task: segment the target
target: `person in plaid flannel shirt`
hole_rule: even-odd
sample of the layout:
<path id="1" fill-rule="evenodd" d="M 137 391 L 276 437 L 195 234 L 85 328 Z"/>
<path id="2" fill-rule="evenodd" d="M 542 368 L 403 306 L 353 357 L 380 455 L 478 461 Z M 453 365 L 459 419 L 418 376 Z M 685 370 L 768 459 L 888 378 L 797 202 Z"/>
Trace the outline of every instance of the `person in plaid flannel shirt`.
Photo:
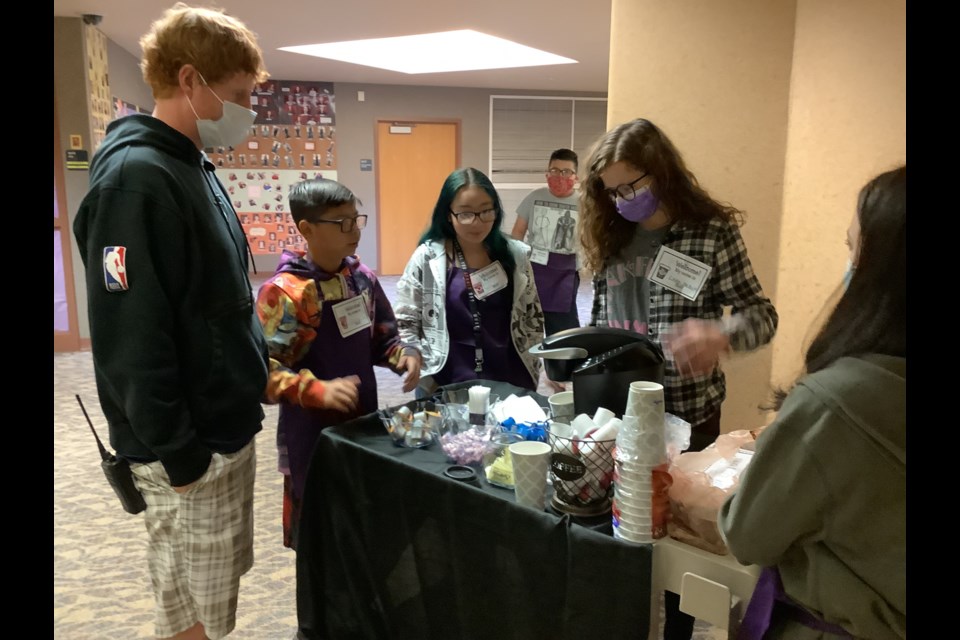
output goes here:
<path id="1" fill-rule="evenodd" d="M 692 424 L 690 451 L 702 450 L 720 434 L 720 409 L 727 390 L 719 356 L 732 351 L 751 351 L 768 343 L 775 334 L 779 317 L 769 298 L 765 296 L 751 265 L 739 230 L 743 213 L 729 205 L 717 202 L 701 187 L 666 134 L 648 120 L 638 119 L 619 125 L 600 138 L 586 164 L 587 174 L 582 186 L 578 226 L 585 266 L 595 273 L 593 307 L 589 325 L 626 328 L 646 335 L 663 347 L 666 357 L 664 384 L 666 410 Z M 693 618 L 679 611 L 679 596 L 667 593 L 665 639 L 692 637 Z"/>

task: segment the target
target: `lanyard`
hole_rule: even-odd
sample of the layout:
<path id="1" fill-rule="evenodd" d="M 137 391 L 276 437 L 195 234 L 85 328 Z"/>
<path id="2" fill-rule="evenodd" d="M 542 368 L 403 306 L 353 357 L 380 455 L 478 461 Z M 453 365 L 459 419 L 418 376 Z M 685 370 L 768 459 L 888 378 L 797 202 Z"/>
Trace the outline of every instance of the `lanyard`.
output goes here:
<path id="1" fill-rule="evenodd" d="M 475 341 L 475 371 L 478 375 L 483 373 L 483 361 L 481 323 L 481 318 L 477 305 L 471 280 L 463 252 L 458 242 L 455 237 L 452 242 L 454 247 L 458 264 L 462 271 L 467 291 L 469 305 L 472 318 Z"/>

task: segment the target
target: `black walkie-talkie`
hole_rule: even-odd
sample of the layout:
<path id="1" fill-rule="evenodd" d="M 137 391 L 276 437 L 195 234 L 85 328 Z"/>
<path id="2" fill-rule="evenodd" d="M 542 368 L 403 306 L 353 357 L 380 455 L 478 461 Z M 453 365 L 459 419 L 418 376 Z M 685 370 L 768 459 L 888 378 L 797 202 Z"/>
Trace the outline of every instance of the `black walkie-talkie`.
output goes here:
<path id="1" fill-rule="evenodd" d="M 79 395 L 77 393 L 76 398 L 92 432 L 96 439 L 102 459 L 101 466 L 109 483 L 118 497 L 124 510 L 131 514 L 138 514 L 146 509 L 146 504 L 142 495 L 135 485 L 129 464 L 125 459 L 119 458 L 109 452 L 103 445 L 96 432 Z"/>

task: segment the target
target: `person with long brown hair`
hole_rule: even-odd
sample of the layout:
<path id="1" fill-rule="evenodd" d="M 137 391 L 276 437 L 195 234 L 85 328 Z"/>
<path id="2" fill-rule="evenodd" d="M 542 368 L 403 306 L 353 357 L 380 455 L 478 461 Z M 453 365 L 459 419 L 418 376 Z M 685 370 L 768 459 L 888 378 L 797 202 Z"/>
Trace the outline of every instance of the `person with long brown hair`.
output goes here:
<path id="1" fill-rule="evenodd" d="M 720 433 L 720 408 L 727 392 L 719 357 L 731 351 L 746 352 L 767 344 L 775 334 L 779 316 L 755 275 L 739 230 L 744 215 L 737 209 L 712 198 L 686 166 L 680 153 L 660 129 L 646 119 L 636 119 L 613 128 L 597 141 L 586 164 L 578 223 L 584 263 L 595 275 L 593 308 L 590 325 L 622 328 L 645 334 L 663 347 L 666 358 L 664 389 L 666 410 L 692 424 L 690 451 L 698 451 L 712 443 Z M 665 639 L 691 638 L 694 619 L 679 611 L 679 596 L 667 592 Z"/>
<path id="2" fill-rule="evenodd" d="M 905 165 L 875 177 L 860 192 L 857 210 L 847 234 L 852 268 L 846 290 L 805 354 L 805 372 L 790 390 L 775 392 L 776 419 L 758 437 L 753 457 L 737 488 L 721 508 L 717 523 L 730 551 L 738 560 L 764 567 L 742 623 L 749 639 L 850 637 L 895 640 L 906 636 L 906 169 Z"/>
<path id="3" fill-rule="evenodd" d="M 647 120 L 639 119 L 617 126 L 602 137 L 593 148 L 582 189 L 579 228 L 585 263 L 595 274 L 592 326 L 609 326 L 635 330 L 662 344 L 668 357 L 665 378 L 666 410 L 692 423 L 691 450 L 703 449 L 719 435 L 720 406 L 725 396 L 725 381 L 718 357 L 729 351 L 749 351 L 769 343 L 777 329 L 778 315 L 754 273 L 739 231 L 743 215 L 738 209 L 713 199 L 687 168 L 680 153 L 662 131 Z M 731 307 L 731 314 L 724 319 L 724 307 Z"/>

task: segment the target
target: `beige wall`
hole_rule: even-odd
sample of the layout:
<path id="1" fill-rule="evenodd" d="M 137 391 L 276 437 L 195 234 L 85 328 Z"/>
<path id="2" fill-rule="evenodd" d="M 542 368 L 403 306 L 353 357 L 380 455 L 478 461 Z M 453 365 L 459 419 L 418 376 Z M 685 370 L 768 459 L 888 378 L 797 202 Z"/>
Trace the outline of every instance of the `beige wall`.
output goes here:
<path id="1" fill-rule="evenodd" d="M 716 199 L 728 202 L 745 212 L 746 223 L 742 230 L 752 263 L 766 294 L 776 300 L 791 61 L 793 53 L 795 3 L 758 0 L 728 0 L 722 3 L 682 0 L 667 3 L 656 0 L 613 0 L 612 17 L 608 126 L 641 116 L 661 127 L 679 149 L 698 180 Z M 723 406 L 722 430 L 756 427 L 766 419 L 755 407 L 766 398 L 772 363 L 772 346 L 751 353 L 737 355 L 724 365 L 728 380 L 728 397 Z"/>
<path id="2" fill-rule="evenodd" d="M 802 353 L 813 319 L 821 312 L 825 300 L 839 288 L 847 257 L 844 234 L 855 210 L 858 191 L 871 177 L 906 161 L 906 87 L 905 0 L 798 0 L 786 164 L 777 307 L 781 316 L 780 331 L 774 345 L 773 369 L 774 383 L 789 383 L 802 368 Z"/>

